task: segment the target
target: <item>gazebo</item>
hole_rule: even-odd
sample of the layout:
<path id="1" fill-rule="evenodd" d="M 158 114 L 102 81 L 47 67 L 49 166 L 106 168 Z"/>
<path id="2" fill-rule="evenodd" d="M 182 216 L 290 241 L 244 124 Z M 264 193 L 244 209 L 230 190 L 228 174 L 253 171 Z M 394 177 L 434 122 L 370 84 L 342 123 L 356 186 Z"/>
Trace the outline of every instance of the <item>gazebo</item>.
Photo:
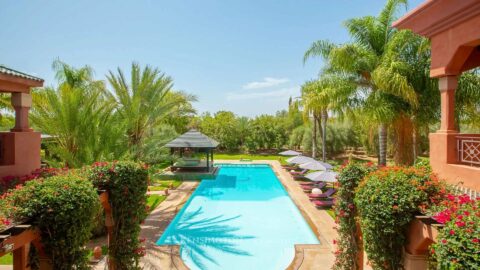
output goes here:
<path id="1" fill-rule="evenodd" d="M 172 157 L 172 163 L 169 172 L 165 172 L 161 178 L 173 178 L 178 179 L 191 180 L 207 178 L 211 178 L 215 176 L 218 168 L 213 166 L 213 156 L 214 150 L 219 144 L 218 142 L 211 138 L 194 129 L 193 128 L 165 145 L 165 147 L 170 148 L 170 152 Z"/>

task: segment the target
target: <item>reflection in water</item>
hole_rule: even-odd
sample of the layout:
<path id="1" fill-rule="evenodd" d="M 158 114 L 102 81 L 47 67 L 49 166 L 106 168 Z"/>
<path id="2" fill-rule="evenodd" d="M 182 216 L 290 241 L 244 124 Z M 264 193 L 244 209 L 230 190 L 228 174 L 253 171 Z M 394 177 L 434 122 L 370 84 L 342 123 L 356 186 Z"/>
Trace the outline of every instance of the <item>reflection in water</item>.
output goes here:
<path id="1" fill-rule="evenodd" d="M 218 265 L 215 259 L 208 253 L 208 249 L 213 249 L 236 255 L 247 256 L 251 256 L 251 254 L 236 247 L 235 240 L 243 240 L 256 238 L 252 236 L 240 235 L 236 234 L 240 228 L 228 225 L 230 222 L 241 217 L 237 216 L 229 218 L 224 218 L 223 215 L 200 219 L 203 212 L 201 207 L 194 211 L 185 212 L 182 218 L 172 230 L 164 243 L 178 244 L 181 245 L 182 252 L 185 252 L 200 269 L 206 269 L 205 260 Z"/>

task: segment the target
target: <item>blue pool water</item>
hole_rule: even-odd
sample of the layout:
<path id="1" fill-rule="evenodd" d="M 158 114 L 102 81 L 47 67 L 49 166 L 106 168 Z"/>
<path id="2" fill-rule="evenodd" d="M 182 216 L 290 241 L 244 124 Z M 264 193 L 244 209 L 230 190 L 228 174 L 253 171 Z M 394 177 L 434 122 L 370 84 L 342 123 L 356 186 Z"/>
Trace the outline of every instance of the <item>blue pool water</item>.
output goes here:
<path id="1" fill-rule="evenodd" d="M 184 262 L 192 269 L 210 270 L 215 269 L 241 270 L 255 269 L 270 270 L 284 269 L 293 261 L 295 244 L 319 244 L 318 240 L 292 201 L 274 173 L 268 165 L 222 165 L 218 175 L 215 180 L 203 180 L 157 242 L 158 245 L 173 244 L 181 244 L 181 256 Z"/>

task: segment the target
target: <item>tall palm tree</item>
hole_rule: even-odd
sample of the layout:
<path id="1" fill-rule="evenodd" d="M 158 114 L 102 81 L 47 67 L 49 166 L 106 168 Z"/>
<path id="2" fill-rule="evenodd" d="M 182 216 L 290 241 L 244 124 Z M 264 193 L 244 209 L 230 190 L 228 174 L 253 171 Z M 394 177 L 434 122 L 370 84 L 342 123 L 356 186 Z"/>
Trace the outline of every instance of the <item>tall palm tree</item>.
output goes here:
<path id="1" fill-rule="evenodd" d="M 397 33 L 391 26 L 396 17 L 398 9 L 407 5 L 407 0 L 388 0 L 386 5 L 377 17 L 369 16 L 351 19 L 345 22 L 345 26 L 350 34 L 352 42 L 341 45 L 337 45 L 323 40 L 313 43 L 304 56 L 304 61 L 317 56 L 323 57 L 328 63 L 327 71 L 338 73 L 355 82 L 358 91 L 354 91 L 350 94 L 363 97 L 364 108 L 362 112 L 370 115 L 373 121 L 377 122 L 379 127 L 379 165 L 386 165 L 387 141 L 387 127 L 395 115 L 394 104 L 399 98 L 416 104 L 416 96 L 414 91 L 402 76 L 398 76 L 387 69 L 377 70 L 382 64 L 388 44 Z M 394 87 L 384 88 L 379 87 L 379 80 L 386 80 L 390 75 L 395 81 Z"/>
<path id="2" fill-rule="evenodd" d="M 175 94 L 172 91 L 173 82 L 171 78 L 160 71 L 159 69 L 146 66 L 142 68 L 136 63 L 132 63 L 129 81 L 119 67 L 116 74 L 110 71 L 107 78 L 113 90 L 113 98 L 117 107 L 117 115 L 123 122 L 126 131 L 127 143 L 131 157 L 135 160 L 141 160 L 146 152 L 144 141 L 160 125 L 165 123 L 171 113 L 173 113 L 175 108 L 194 99 L 190 96 Z"/>

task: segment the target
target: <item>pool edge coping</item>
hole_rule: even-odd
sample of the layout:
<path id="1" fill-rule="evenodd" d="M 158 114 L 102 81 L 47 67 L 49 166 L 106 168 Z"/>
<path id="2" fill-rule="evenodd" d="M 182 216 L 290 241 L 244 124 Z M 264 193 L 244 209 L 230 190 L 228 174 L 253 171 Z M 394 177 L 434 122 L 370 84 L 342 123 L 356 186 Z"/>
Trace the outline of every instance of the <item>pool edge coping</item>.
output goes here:
<path id="1" fill-rule="evenodd" d="M 311 215 L 319 214 L 311 212 L 312 206 L 315 212 L 323 211 L 327 223 L 331 223 L 330 226 L 332 230 L 335 224 L 333 218 L 324 210 L 319 210 L 313 205 L 300 187 L 287 171 L 282 168 L 280 162 L 275 160 L 254 160 L 247 162 L 235 160 L 215 160 L 215 164 L 235 164 L 242 165 L 257 164 L 268 165 L 272 170 L 286 192 L 314 234 L 318 239 L 320 243 L 318 244 L 303 244 L 299 243 L 294 245 L 294 257 L 286 269 L 289 270 L 296 270 L 301 268 L 306 259 L 305 250 L 309 248 L 313 249 L 322 255 L 329 255 L 333 258 L 333 250 L 331 244 L 334 240 L 329 240 L 325 237 L 325 233 L 321 228 L 328 224 L 319 224 L 312 219 Z M 170 221 L 162 234 L 166 232 L 166 230 L 170 224 L 176 218 L 197 188 L 198 185 L 189 191 L 189 192 L 177 206 L 176 205 L 177 210 L 174 216 Z M 179 252 L 182 245 L 157 245 L 158 247 L 162 248 L 178 249 Z M 182 264 L 180 269 L 189 269 L 179 255 L 179 258 Z M 302 202 L 302 198 L 308 200 L 308 203 Z M 305 209 L 306 204 L 308 209 L 310 205 L 310 210 Z M 157 241 L 161 238 L 161 234 L 157 240 Z M 294 192 L 292 189 L 298 189 Z M 301 196 L 297 195 L 301 192 Z M 333 239 L 337 238 L 333 235 Z M 291 186 L 287 181 L 290 181 Z"/>

